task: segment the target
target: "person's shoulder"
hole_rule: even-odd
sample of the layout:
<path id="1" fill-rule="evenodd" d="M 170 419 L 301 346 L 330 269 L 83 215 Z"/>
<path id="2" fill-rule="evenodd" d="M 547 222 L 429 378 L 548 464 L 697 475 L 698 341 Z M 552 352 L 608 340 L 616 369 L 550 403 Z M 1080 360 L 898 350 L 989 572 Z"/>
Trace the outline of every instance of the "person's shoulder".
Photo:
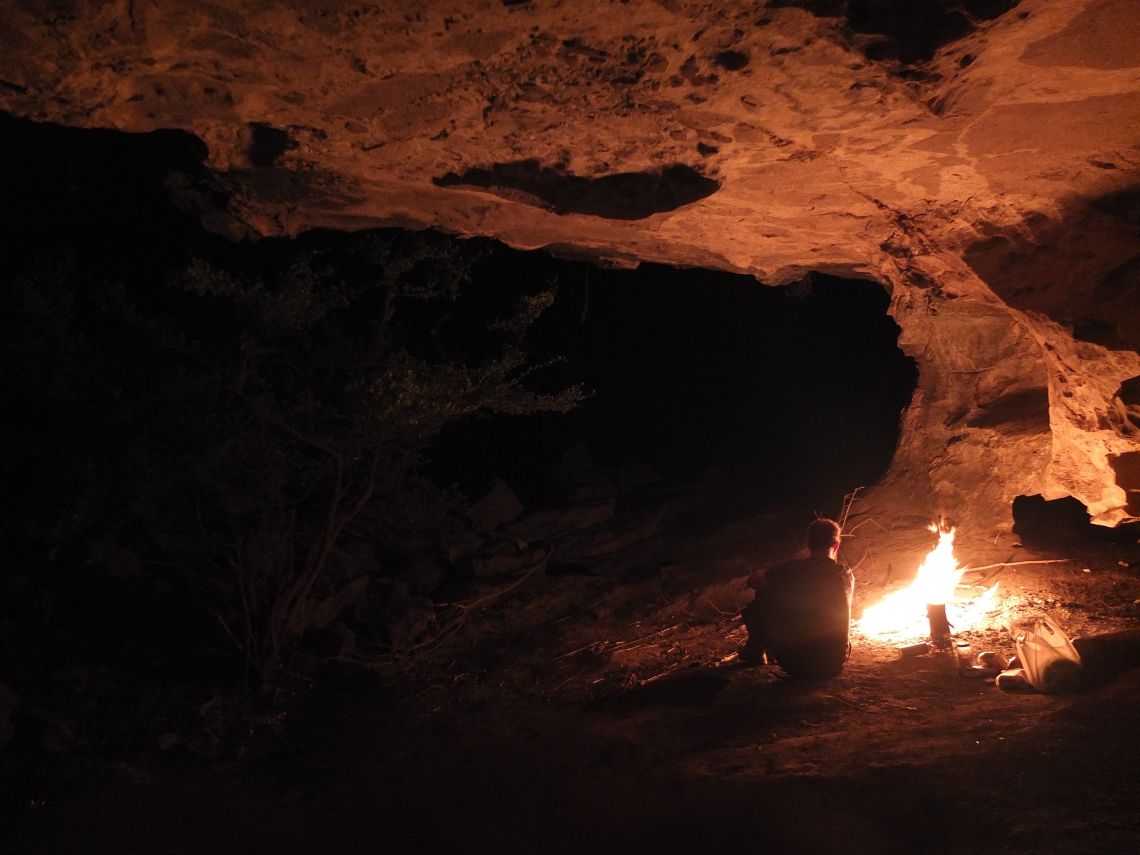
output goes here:
<path id="1" fill-rule="evenodd" d="M 796 558 L 783 561 L 773 565 L 768 569 L 767 574 L 770 578 L 783 576 L 797 573 L 801 571 L 806 567 L 811 565 L 812 561 L 810 558 Z"/>
<path id="2" fill-rule="evenodd" d="M 795 568 L 803 565 L 807 559 L 801 558 L 792 558 L 773 564 L 770 569 L 773 571 L 778 570 L 783 570 L 791 568 Z"/>
<path id="3" fill-rule="evenodd" d="M 825 556 L 815 556 L 804 560 L 806 565 L 810 565 L 813 569 L 824 572 L 834 573 L 845 576 L 852 575 L 851 570 L 844 564 Z"/>
<path id="4" fill-rule="evenodd" d="M 844 586 L 851 590 L 855 584 L 855 579 L 853 571 L 844 563 L 836 561 L 831 562 L 834 566 L 834 573 L 841 579 Z"/>

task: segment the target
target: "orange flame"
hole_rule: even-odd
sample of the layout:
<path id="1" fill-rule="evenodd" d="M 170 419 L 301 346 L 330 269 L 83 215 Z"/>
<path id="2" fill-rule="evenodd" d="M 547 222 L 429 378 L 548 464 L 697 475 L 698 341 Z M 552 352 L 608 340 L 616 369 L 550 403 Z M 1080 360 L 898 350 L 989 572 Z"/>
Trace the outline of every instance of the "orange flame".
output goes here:
<path id="1" fill-rule="evenodd" d="M 958 589 L 965 569 L 959 567 L 953 552 L 955 530 L 932 524 L 929 529 L 940 532 L 938 542 L 920 566 L 914 582 L 907 587 L 886 595 L 879 603 L 864 610 L 863 616 L 855 626 L 865 637 L 899 641 L 924 638 L 930 634 L 925 606 L 946 604 L 948 617 L 953 628 L 958 631 L 977 625 L 996 607 L 997 585 L 983 591 L 979 597 L 958 597 Z"/>

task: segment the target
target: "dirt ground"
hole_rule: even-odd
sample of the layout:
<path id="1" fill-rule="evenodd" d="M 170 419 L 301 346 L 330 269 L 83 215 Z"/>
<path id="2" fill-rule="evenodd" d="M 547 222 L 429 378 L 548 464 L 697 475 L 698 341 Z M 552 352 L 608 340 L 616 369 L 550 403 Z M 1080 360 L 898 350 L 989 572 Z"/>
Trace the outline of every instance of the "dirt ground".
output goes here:
<path id="1" fill-rule="evenodd" d="M 86 768 L 82 785 L 49 787 L 9 831 L 7 852 L 672 852 L 763 851 L 767 852 L 1112 853 L 1140 851 L 1140 783 L 1135 746 L 1140 697 L 1140 672 L 1127 657 L 1100 660 L 1089 689 L 1068 696 L 1002 692 L 988 679 L 961 676 L 954 653 L 901 657 L 895 646 L 855 636 L 852 658 L 839 678 L 817 684 L 788 680 L 775 666 L 745 667 L 733 655 L 744 638 L 736 612 L 748 596 L 742 581 L 749 568 L 788 554 L 794 543 L 787 518 L 755 515 L 726 525 L 689 513 L 689 525 L 654 544 L 612 557 L 585 574 L 528 579 L 470 613 L 463 631 L 413 659 L 371 668 L 348 662 L 305 709 L 292 711 L 274 750 L 242 757 L 205 759 L 180 749 L 138 752 Z M 1027 550 L 1008 535 L 990 540 L 959 539 L 958 560 L 973 565 L 1052 560 L 1051 564 L 1016 564 L 1000 570 L 1004 611 L 986 626 L 958 634 L 977 650 L 1013 651 L 1013 640 L 998 623 L 1048 612 L 1074 637 L 1140 628 L 1140 576 L 1135 547 L 1080 546 L 1048 552 Z M 883 579 L 912 571 L 931 541 L 919 525 L 850 540 L 846 560 L 859 566 L 856 611 L 880 593 Z"/>

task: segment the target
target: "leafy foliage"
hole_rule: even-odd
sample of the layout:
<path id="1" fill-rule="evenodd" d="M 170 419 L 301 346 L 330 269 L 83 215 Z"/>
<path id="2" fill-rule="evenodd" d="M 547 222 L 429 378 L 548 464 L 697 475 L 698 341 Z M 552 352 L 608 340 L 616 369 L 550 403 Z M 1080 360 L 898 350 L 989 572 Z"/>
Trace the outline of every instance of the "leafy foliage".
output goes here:
<path id="1" fill-rule="evenodd" d="M 483 414 L 566 411 L 580 399 L 577 387 L 543 395 L 525 387 L 529 366 L 522 339 L 554 294 L 526 295 L 515 313 L 476 331 L 456 321 L 455 302 L 468 280 L 472 258 L 451 242 L 367 234 L 352 239 L 346 256 L 303 254 L 283 269 L 243 274 L 196 260 L 165 282 L 141 287 L 110 280 L 91 282 L 65 264 L 20 282 L 11 291 L 20 325 L 5 386 L 37 414 L 25 424 L 23 449 L 34 451 L 38 462 L 24 467 L 13 449 L 5 467 L 43 486 L 24 521 L 55 542 L 109 536 L 182 573 L 224 632 L 243 651 L 250 674 L 272 676 L 308 624 L 333 551 L 366 508 L 376 537 L 399 543 L 404 532 L 431 525 L 445 497 L 417 473 L 421 455 L 446 424 Z M 49 456 L 40 430 L 54 432 Z"/>

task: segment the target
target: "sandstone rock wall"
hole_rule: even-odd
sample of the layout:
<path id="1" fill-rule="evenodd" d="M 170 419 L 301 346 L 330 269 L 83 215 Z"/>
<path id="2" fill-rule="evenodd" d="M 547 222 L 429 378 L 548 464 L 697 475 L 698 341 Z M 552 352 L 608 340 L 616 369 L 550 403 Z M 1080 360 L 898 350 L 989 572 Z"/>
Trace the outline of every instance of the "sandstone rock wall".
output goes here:
<path id="1" fill-rule="evenodd" d="M 631 266 L 643 260 L 744 271 L 775 285 L 812 270 L 875 277 L 890 289 L 904 349 L 918 360 L 922 377 L 884 490 L 914 507 L 1003 525 L 1015 494 L 1074 495 L 1107 525 L 1140 515 L 1135 379 L 1140 373 L 1140 1 L 1132 0 L 774 0 L 748 3 L 681 0 L 373 3 L 153 0 L 18 0 L 0 9 L 0 108 L 38 120 L 135 131 L 181 127 L 204 141 L 217 186 L 211 194 L 182 194 L 214 229 L 236 236 L 295 233 L 311 227 L 427 226 Z"/>

